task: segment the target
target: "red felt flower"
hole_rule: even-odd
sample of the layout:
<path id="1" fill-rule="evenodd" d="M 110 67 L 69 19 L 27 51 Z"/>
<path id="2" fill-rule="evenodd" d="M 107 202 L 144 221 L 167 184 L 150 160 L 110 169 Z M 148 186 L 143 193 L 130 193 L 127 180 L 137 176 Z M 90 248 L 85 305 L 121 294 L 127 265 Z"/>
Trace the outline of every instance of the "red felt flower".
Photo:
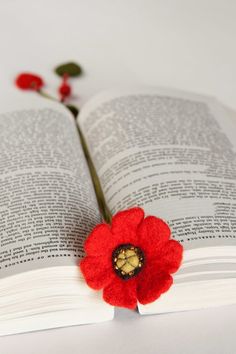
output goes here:
<path id="1" fill-rule="evenodd" d="M 103 297 L 105 301 L 112 305 L 134 309 L 137 305 L 137 301 L 142 304 L 146 304 L 154 301 L 159 298 L 161 294 L 167 291 L 173 283 L 172 273 L 176 272 L 180 266 L 182 258 L 183 249 L 180 243 L 170 238 L 170 230 L 167 224 L 162 220 L 154 216 L 149 216 L 144 219 L 144 211 L 138 207 L 117 213 L 112 219 L 111 226 L 104 223 L 96 226 L 88 237 L 85 243 L 86 257 L 80 262 L 80 268 L 88 285 L 95 290 L 103 289 Z"/>
<path id="2" fill-rule="evenodd" d="M 23 73 L 19 75 L 18 75 L 15 81 L 16 84 L 18 88 L 25 90 L 32 90 L 37 91 L 41 89 L 44 85 L 43 79 L 40 77 L 34 74 L 28 73 Z"/>

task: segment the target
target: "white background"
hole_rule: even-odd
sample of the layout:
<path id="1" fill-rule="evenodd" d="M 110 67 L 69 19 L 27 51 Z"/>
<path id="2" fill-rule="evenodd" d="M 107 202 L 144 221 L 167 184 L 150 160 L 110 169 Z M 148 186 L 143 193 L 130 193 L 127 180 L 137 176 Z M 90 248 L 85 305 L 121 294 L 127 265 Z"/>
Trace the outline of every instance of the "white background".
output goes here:
<path id="1" fill-rule="evenodd" d="M 216 96 L 231 107 L 236 109 L 236 0 L 218 0 L 97 0 L 0 0 L 0 106 L 6 96 L 11 97 L 16 93 L 13 83 L 15 75 L 23 70 L 32 71 L 42 75 L 48 83 L 48 90 L 54 92 L 60 81 L 52 72 L 52 68 L 57 64 L 72 58 L 82 64 L 86 74 L 73 84 L 76 102 L 81 105 L 94 93 L 110 87 L 144 85 L 173 87 Z M 115 320 L 102 324 L 75 327 L 0 338 L 0 354 L 76 354 L 148 353 L 193 354 L 234 354 L 236 350 L 236 331 L 235 327 L 236 305 L 222 308 L 166 315 L 142 317 L 128 311 L 117 311 Z"/>

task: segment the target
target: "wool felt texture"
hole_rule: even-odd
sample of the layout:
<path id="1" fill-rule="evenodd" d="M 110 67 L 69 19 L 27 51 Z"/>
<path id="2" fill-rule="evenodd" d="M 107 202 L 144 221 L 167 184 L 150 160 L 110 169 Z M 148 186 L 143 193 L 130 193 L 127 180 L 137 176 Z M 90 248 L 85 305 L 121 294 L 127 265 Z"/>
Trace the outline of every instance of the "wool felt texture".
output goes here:
<path id="1" fill-rule="evenodd" d="M 63 82 L 60 86 L 58 92 L 59 90 L 59 93 L 62 99 L 64 99 L 70 96 L 71 94 L 71 89 L 70 85 L 65 82 Z"/>
<path id="2" fill-rule="evenodd" d="M 23 90 L 32 90 L 36 91 L 41 89 L 44 85 L 43 79 L 40 77 L 34 74 L 28 73 L 23 73 L 19 75 L 18 76 L 15 82 L 17 87 Z"/>
<path id="3" fill-rule="evenodd" d="M 182 245 L 178 242 L 170 238 L 171 232 L 169 226 L 162 220 L 154 216 L 148 216 L 145 218 L 143 209 L 138 207 L 122 211 L 117 213 L 112 219 L 111 225 L 103 223 L 96 226 L 86 240 L 84 247 L 86 255 L 80 263 L 80 268 L 88 285 L 93 289 L 98 290 L 103 289 L 103 297 L 105 301 L 111 305 L 133 309 L 137 306 L 137 302 L 143 304 L 147 304 L 156 300 L 171 287 L 173 280 L 171 274 L 178 270 L 182 261 L 183 249 Z M 144 262 L 140 264 L 141 268 L 138 274 L 128 279 L 123 279 L 115 272 L 113 258 L 114 252 L 117 248 L 127 244 L 139 248 L 142 252 L 144 256 Z"/>

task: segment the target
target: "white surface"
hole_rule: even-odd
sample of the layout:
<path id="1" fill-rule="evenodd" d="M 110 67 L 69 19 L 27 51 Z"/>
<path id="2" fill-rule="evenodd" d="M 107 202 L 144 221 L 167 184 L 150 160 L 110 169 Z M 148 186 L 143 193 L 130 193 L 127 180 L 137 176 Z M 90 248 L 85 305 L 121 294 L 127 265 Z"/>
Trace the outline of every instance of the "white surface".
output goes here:
<path id="1" fill-rule="evenodd" d="M 0 338 L 0 350 L 1 354 L 77 354 L 88 354 L 92 353 L 101 354 L 122 354 L 126 353 L 139 354 L 229 354 L 235 354 L 235 322 L 236 306 L 200 311 L 195 311 L 176 314 L 159 315 L 142 317 L 129 311 L 119 311 L 119 315 L 113 321 L 100 324 L 81 326 L 67 328 Z"/>
<path id="2" fill-rule="evenodd" d="M 12 84 L 15 75 L 22 70 L 31 70 L 44 76 L 52 92 L 57 86 L 59 81 L 50 70 L 56 64 L 69 59 L 78 60 L 86 70 L 84 77 L 74 83 L 74 91 L 79 93 L 79 102 L 83 102 L 94 93 L 104 88 L 140 84 L 156 86 L 169 86 L 217 96 L 225 103 L 236 109 L 236 51 L 235 44 L 236 22 L 236 2 L 228 0 L 181 0 L 177 1 L 139 0 L 43 0 L 39 1 L 25 0 L 0 0 L 0 104 L 6 94 L 13 94 L 15 90 Z M 236 306 L 184 313 L 146 317 L 141 317 L 129 311 L 118 311 L 115 321 L 89 326 L 82 326 L 15 336 L 0 338 L 0 354 L 7 354 L 49 354 L 131 353 L 192 354 L 196 353 L 219 354 L 234 354 L 236 350 L 235 328 Z"/>

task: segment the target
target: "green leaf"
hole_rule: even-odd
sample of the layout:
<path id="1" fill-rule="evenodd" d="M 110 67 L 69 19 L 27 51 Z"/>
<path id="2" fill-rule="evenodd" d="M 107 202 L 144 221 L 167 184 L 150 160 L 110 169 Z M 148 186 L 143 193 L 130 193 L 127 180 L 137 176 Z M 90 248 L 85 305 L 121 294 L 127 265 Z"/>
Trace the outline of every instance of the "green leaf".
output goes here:
<path id="1" fill-rule="evenodd" d="M 82 70 L 80 66 L 77 64 L 73 62 L 68 62 L 70 63 L 67 63 L 60 65 L 55 68 L 55 73 L 60 76 L 62 76 L 65 74 L 66 74 L 71 77 L 76 77 L 81 75 L 82 74 Z"/>
<path id="2" fill-rule="evenodd" d="M 72 105 L 66 105 L 66 106 L 70 111 L 73 115 L 75 119 L 76 119 L 79 113 L 79 109 L 76 107 Z"/>

